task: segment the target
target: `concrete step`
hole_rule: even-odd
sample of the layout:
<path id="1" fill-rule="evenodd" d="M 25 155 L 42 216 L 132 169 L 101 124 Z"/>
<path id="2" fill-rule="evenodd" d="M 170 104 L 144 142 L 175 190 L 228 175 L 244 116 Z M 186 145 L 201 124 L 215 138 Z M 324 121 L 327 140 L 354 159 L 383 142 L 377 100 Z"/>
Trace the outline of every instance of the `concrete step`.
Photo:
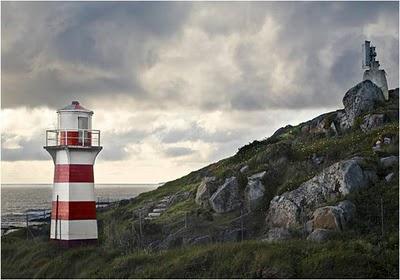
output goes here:
<path id="1" fill-rule="evenodd" d="M 160 213 L 150 213 L 149 212 L 148 217 L 158 217 L 162 214 Z"/>
<path id="2" fill-rule="evenodd" d="M 166 208 L 155 208 L 155 210 L 154 208 L 152 212 L 155 213 L 161 213 L 166 211 Z"/>

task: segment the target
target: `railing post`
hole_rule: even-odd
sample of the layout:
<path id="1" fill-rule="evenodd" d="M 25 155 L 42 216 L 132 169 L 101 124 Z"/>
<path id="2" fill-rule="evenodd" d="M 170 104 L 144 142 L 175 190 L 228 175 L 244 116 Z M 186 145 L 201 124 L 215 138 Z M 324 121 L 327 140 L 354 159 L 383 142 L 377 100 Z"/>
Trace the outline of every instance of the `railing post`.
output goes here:
<path id="1" fill-rule="evenodd" d="M 85 130 L 82 130 L 82 136 L 83 134 L 82 139 L 82 146 L 85 146 Z"/>
<path id="2" fill-rule="evenodd" d="M 58 209 L 59 199 L 59 195 L 57 195 L 56 202 L 56 213 L 55 217 L 56 215 L 55 220 L 55 239 L 57 239 L 57 230 L 58 224 L 57 226 L 58 222 Z"/>

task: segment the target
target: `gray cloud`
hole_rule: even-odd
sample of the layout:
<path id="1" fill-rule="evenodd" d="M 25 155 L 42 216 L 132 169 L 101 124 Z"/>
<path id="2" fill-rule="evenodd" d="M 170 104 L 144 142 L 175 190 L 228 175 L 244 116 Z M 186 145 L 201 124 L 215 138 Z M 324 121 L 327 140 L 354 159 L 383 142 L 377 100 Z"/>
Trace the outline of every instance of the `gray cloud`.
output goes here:
<path id="1" fill-rule="evenodd" d="M 189 148 L 183 147 L 171 147 L 164 150 L 165 155 L 169 157 L 179 157 L 193 154 L 195 151 Z"/>
<path id="2" fill-rule="evenodd" d="M 380 23 L 384 20 L 393 26 L 394 34 L 373 34 L 370 39 L 376 39 L 375 43 L 378 47 L 378 55 L 386 53 L 381 62 L 389 74 L 390 87 L 398 87 L 398 2 L 379 3 L 373 2 L 316 2 L 212 3 L 108 2 L 16 3 L 2 2 L 2 39 L 4 47 L 2 53 L 3 64 L 2 99 L 4 107 L 35 106 L 44 103 L 54 108 L 73 99 L 78 99 L 86 103 L 100 96 L 121 95 L 141 103 L 159 106 L 197 106 L 206 110 L 221 108 L 244 110 L 261 110 L 267 108 L 290 108 L 327 106 L 337 104 L 346 88 L 360 80 L 362 73 L 360 67 L 360 44 L 365 38 L 365 29 L 368 25 Z M 143 88 L 138 78 L 143 71 L 157 65 L 160 51 L 174 39 L 183 37 L 182 31 L 189 23 L 201 29 L 212 38 L 234 34 L 244 36 L 258 32 L 269 17 L 274 19 L 279 27 L 274 49 L 265 49 L 265 53 L 255 53 L 254 47 L 245 43 L 238 46 L 234 63 L 241 71 L 241 76 L 233 82 L 224 81 L 223 76 L 210 81 L 210 92 L 203 92 L 201 100 L 192 100 L 184 85 L 185 81 L 171 81 L 161 95 Z M 259 60 L 270 60 L 275 53 L 288 66 L 304 61 L 296 70 L 296 78 L 287 82 L 293 83 L 292 98 L 288 99 L 286 93 L 271 91 L 274 81 L 268 75 L 269 69 L 261 69 L 266 64 L 256 64 L 253 55 L 260 55 Z M 331 54 L 335 60 L 334 66 L 327 66 L 317 53 L 331 47 Z M 268 66 L 272 71 L 276 65 L 272 64 Z M 212 102 L 216 95 L 222 96 Z M 260 70 L 266 75 L 259 76 Z"/>
<path id="3" fill-rule="evenodd" d="M 43 138 L 39 137 L 27 140 L 28 139 L 21 139 L 19 142 L 19 148 L 7 148 L 3 147 L 3 144 L 8 138 L 13 136 L 3 134 L 1 137 L 2 146 L 1 151 L 1 159 L 4 161 L 9 161 L 32 160 L 48 160 L 52 158 L 43 148 Z"/>
<path id="4" fill-rule="evenodd" d="M 242 115 L 236 128 L 225 129 L 221 123 L 214 132 L 207 131 L 193 120 L 187 128 L 158 127 L 154 129 L 138 130 L 121 133 L 112 132 L 104 135 L 103 142 L 107 144 L 99 158 L 108 162 L 129 158 L 129 151 L 154 136 L 163 144 L 177 144 L 183 141 L 208 143 L 217 146 L 208 160 L 216 160 L 230 153 L 253 138 L 266 136 L 261 123 L 253 126 L 251 134 L 242 127 L 253 125 L 247 119 L 253 112 L 264 112 L 266 116 L 272 108 L 297 110 L 305 108 L 341 107 L 341 100 L 346 90 L 361 80 L 361 43 L 368 38 L 377 46 L 378 58 L 388 74 L 389 88 L 398 87 L 398 61 L 399 53 L 398 2 L 196 2 L 192 3 L 166 2 L 2 2 L 2 103 L 4 108 L 48 106 L 55 109 L 76 99 L 89 106 L 100 99 L 115 107 L 132 104 L 131 110 L 150 111 L 160 109 L 171 112 L 182 110 L 237 112 Z M 42 148 L 42 137 L 19 141 L 20 149 L 7 149 L 2 147 L 3 160 L 12 161 L 30 159 L 43 160 L 48 158 Z M 163 155 L 173 158 L 196 153 L 193 149 L 182 147 L 166 148 Z M 2 137 L 15 137 L 8 134 Z"/>

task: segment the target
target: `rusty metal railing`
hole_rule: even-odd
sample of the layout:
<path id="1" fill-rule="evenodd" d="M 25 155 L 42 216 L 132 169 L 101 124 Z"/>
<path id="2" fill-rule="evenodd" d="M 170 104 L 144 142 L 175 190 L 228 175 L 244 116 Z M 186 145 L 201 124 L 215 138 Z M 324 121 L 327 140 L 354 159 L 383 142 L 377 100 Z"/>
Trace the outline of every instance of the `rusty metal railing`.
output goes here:
<path id="1" fill-rule="evenodd" d="M 73 130 L 59 129 L 54 130 L 46 130 L 46 146 L 71 146 L 92 147 L 96 147 L 100 146 L 100 131 L 98 130 L 81 129 Z"/>

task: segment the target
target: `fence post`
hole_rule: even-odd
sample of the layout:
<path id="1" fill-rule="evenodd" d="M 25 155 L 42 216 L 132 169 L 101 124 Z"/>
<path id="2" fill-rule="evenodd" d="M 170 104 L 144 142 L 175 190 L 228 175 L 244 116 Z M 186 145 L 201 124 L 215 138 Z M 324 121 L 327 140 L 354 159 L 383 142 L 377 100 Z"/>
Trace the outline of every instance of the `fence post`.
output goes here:
<path id="1" fill-rule="evenodd" d="M 28 241 L 29 237 L 29 224 L 28 215 L 26 212 L 26 238 Z"/>
<path id="2" fill-rule="evenodd" d="M 58 213 L 59 199 L 59 195 L 57 195 L 56 200 L 56 213 L 55 217 L 56 215 L 55 224 L 55 239 L 57 239 L 57 235 L 58 221 Z"/>
<path id="3" fill-rule="evenodd" d="M 241 240 L 243 243 L 244 235 L 244 229 L 243 214 L 243 208 L 241 208 L 241 214 L 240 212 L 241 216 Z"/>
<path id="4" fill-rule="evenodd" d="M 188 221 L 187 212 L 185 212 L 184 220 L 185 224 L 185 227 L 187 230 L 188 226 Z"/>
<path id="5" fill-rule="evenodd" d="M 143 244 L 142 240 L 143 238 L 142 223 L 142 217 L 140 209 L 139 211 L 139 226 L 140 242 L 140 247 L 142 247 L 142 242 Z"/>
<path id="6" fill-rule="evenodd" d="M 383 242 L 384 234 L 384 214 L 383 211 L 384 213 L 383 209 L 384 211 L 383 206 L 383 200 L 382 196 L 380 200 L 381 220 L 381 234 L 382 240 Z"/>

